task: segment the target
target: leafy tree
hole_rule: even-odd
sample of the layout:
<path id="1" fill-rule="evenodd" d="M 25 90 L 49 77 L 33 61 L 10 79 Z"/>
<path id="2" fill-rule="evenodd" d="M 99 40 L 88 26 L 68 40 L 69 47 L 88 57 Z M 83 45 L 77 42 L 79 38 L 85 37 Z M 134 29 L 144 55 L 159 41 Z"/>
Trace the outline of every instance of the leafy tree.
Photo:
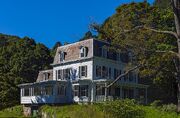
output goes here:
<path id="1" fill-rule="evenodd" d="M 174 84 L 176 80 L 174 75 L 175 69 L 172 59 L 175 56 L 164 53 L 154 53 L 155 51 L 160 50 L 176 50 L 176 41 L 173 36 L 163 34 L 159 34 L 154 32 L 150 30 L 140 28 L 141 26 L 161 28 L 162 29 L 171 30 L 174 23 L 173 18 L 173 14 L 170 9 L 165 9 L 167 10 L 162 11 L 157 8 L 146 3 L 133 3 L 129 4 L 125 4 L 117 8 L 115 14 L 107 19 L 101 26 L 93 23 L 93 27 L 99 32 L 99 39 L 107 39 L 115 46 L 118 51 L 124 51 L 128 53 L 131 52 L 135 58 L 135 60 L 129 63 L 129 68 L 137 69 L 137 67 L 131 67 L 134 65 L 141 65 L 140 71 L 141 78 L 147 78 L 145 79 L 141 79 L 151 85 L 149 89 L 149 95 L 148 99 L 152 100 L 158 99 L 162 99 L 166 102 L 176 101 L 176 96 L 174 93 L 175 91 Z M 160 97 L 159 91 L 162 95 Z M 164 60 L 161 59 L 163 56 Z M 122 75 L 122 77 L 126 75 Z"/>
<path id="2" fill-rule="evenodd" d="M 52 62 L 52 58 L 50 55 L 50 51 L 47 47 L 42 44 L 36 44 L 34 40 L 30 38 L 27 37 L 21 38 L 14 36 L 0 34 L 0 85 L 0 109 L 14 105 L 19 103 L 19 89 L 16 85 L 26 82 L 33 82 L 35 81 L 40 70 L 51 68 L 49 66 Z"/>
<path id="3" fill-rule="evenodd" d="M 158 6 L 159 8 L 164 9 L 165 7 L 165 9 L 169 7 L 170 7 L 170 2 L 172 1 L 168 0 L 155 0 L 154 5 Z"/>
<path id="4" fill-rule="evenodd" d="M 57 49 L 58 47 L 62 46 L 62 43 L 60 42 L 56 42 L 51 51 L 51 56 L 54 57 Z"/>
<path id="5" fill-rule="evenodd" d="M 96 38 L 97 37 L 90 32 L 92 31 L 87 31 L 89 32 L 86 32 L 84 36 L 80 39 L 80 41 L 92 38 Z"/>

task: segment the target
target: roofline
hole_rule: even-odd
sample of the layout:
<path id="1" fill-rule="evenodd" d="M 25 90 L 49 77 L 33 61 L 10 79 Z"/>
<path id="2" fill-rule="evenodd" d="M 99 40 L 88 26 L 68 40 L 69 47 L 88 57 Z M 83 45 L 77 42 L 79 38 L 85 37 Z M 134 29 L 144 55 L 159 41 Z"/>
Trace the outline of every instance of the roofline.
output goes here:
<path id="1" fill-rule="evenodd" d="M 83 42 L 87 40 L 94 40 L 106 43 L 107 44 L 111 44 L 109 42 L 102 40 L 100 40 L 96 38 L 88 38 L 90 39 L 86 39 L 81 41 L 77 41 L 66 45 L 60 46 L 57 48 L 62 48 L 66 47 L 77 44 L 78 43 Z"/>

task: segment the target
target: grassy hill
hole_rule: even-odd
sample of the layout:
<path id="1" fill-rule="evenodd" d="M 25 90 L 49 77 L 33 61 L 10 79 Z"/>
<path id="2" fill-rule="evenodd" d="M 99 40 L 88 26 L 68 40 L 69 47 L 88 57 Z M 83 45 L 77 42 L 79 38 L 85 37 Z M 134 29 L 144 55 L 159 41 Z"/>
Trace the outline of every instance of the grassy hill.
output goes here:
<path id="1" fill-rule="evenodd" d="M 41 107 L 41 113 L 43 112 L 47 116 L 51 117 L 54 116 L 58 118 L 117 118 L 113 116 L 112 112 L 108 112 L 105 110 L 103 110 L 101 105 L 97 104 L 95 105 L 74 105 L 56 106 L 50 106 L 46 105 Z M 163 111 L 158 108 L 156 108 L 152 106 L 145 106 L 137 105 L 139 106 L 122 106 L 123 109 L 119 109 L 116 111 L 124 111 L 124 113 L 128 116 L 127 114 L 132 115 L 131 113 L 138 107 L 139 109 L 143 110 L 144 115 L 140 117 L 135 117 L 136 113 L 134 116 L 127 117 L 122 117 L 125 118 L 180 118 L 180 114 L 179 116 L 176 112 L 170 111 L 172 112 L 167 111 Z M 0 117 L 16 117 L 20 118 L 23 117 L 22 110 L 22 106 L 17 106 L 9 108 L 0 111 Z M 123 118 L 120 116 L 116 117 L 119 118 Z M 131 107 L 133 108 L 131 109 L 130 107 Z"/>

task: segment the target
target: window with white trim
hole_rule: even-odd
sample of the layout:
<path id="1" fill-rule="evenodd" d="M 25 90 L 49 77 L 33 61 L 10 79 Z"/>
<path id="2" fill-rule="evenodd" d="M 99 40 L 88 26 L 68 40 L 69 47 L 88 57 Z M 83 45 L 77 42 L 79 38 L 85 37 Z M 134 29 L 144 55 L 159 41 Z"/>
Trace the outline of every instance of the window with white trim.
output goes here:
<path id="1" fill-rule="evenodd" d="M 88 85 L 81 85 L 80 88 L 80 96 L 84 96 L 88 97 Z"/>
<path id="2" fill-rule="evenodd" d="M 65 52 L 59 52 L 59 56 L 60 62 L 63 62 L 65 59 Z"/>
<path id="3" fill-rule="evenodd" d="M 79 75 L 80 79 L 82 77 L 87 77 L 87 66 L 79 66 Z"/>
<path id="4" fill-rule="evenodd" d="M 86 47 L 81 47 L 80 50 L 80 57 L 87 57 L 88 52 L 88 48 Z"/>
<path id="5" fill-rule="evenodd" d="M 74 96 L 79 96 L 79 85 L 74 85 Z"/>

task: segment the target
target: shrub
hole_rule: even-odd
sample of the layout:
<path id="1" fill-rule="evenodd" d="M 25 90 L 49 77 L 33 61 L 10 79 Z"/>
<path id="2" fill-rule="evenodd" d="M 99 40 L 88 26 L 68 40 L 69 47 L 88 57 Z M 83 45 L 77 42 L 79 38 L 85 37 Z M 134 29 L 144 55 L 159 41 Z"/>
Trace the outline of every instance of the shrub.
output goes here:
<path id="1" fill-rule="evenodd" d="M 162 101 L 160 100 L 156 100 L 150 104 L 151 106 L 156 107 L 161 106 L 162 105 Z"/>
<path id="2" fill-rule="evenodd" d="M 173 104 L 166 104 L 168 105 L 163 105 L 161 108 L 162 111 L 167 112 L 176 112 L 177 108 L 177 106 Z"/>
<path id="3" fill-rule="evenodd" d="M 104 113 L 106 113 L 108 116 L 109 114 L 114 118 L 143 118 L 145 116 L 145 112 L 144 111 L 141 107 L 140 105 L 135 104 L 134 100 L 130 100 L 126 99 L 127 100 L 119 100 L 107 102 L 102 104 L 101 107 Z"/>

